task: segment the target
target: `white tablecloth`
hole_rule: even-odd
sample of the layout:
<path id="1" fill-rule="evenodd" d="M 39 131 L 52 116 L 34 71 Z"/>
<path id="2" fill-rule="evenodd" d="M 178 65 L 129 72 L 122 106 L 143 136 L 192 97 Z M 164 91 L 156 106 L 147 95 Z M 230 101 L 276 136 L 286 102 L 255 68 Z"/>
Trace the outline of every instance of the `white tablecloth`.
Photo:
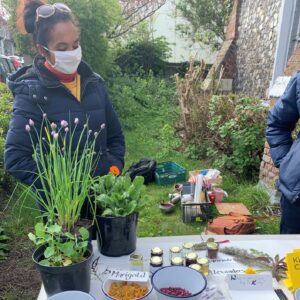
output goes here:
<path id="1" fill-rule="evenodd" d="M 218 241 L 225 240 L 229 240 L 229 243 L 221 244 L 221 247 L 229 247 L 233 246 L 245 249 L 250 249 L 252 248 L 267 253 L 273 257 L 277 254 L 281 257 L 295 249 L 300 249 L 300 235 L 245 235 L 223 236 L 219 235 L 217 236 L 212 236 Z M 174 245 L 181 245 L 186 242 L 198 243 L 202 241 L 200 236 L 171 236 L 167 237 L 139 238 L 137 242 L 137 248 L 135 252 L 144 256 L 144 261 L 145 271 L 149 271 L 149 265 L 150 251 L 152 247 L 157 246 L 161 247 L 164 251 L 164 265 L 167 265 L 169 260 L 169 248 Z M 116 258 L 106 257 L 102 255 L 98 252 L 96 241 L 93 241 L 94 255 L 94 259 L 100 256 L 97 271 L 98 276 L 92 275 L 91 288 L 90 294 L 94 296 L 96 300 L 104 299 L 104 296 L 101 290 L 101 282 L 99 279 L 103 280 L 105 277 L 102 272 L 108 267 L 118 269 L 130 269 L 129 256 L 125 256 Z M 212 276 L 212 279 L 218 286 L 223 285 L 225 276 L 222 271 L 222 269 L 229 269 L 233 266 L 222 265 L 220 270 L 216 270 L 214 273 L 219 275 Z M 43 287 L 42 287 L 37 300 L 46 300 L 47 297 Z M 292 300 L 294 298 L 289 291 L 281 284 L 279 288 L 283 289 L 288 298 Z M 151 300 L 157 300 L 154 290 L 151 295 Z M 228 299 L 226 293 L 223 287 L 221 288 L 226 299 Z M 210 264 L 210 268 L 219 268 L 214 264 Z M 205 256 L 205 252 L 199 252 L 199 256 Z M 210 236 L 203 236 L 206 239 Z"/>

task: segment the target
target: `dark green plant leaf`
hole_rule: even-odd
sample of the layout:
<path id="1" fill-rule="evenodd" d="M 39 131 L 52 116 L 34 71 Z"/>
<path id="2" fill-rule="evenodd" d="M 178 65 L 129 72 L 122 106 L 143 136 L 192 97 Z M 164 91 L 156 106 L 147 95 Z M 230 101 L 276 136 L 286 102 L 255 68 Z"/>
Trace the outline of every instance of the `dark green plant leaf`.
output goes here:
<path id="1" fill-rule="evenodd" d="M 82 227 L 79 229 L 79 232 L 83 240 L 87 240 L 89 237 L 89 232 L 86 228 Z"/>
<path id="2" fill-rule="evenodd" d="M 54 247 L 50 246 L 46 248 L 44 252 L 44 256 L 46 259 L 52 256 L 53 254 L 54 256 L 55 251 Z"/>

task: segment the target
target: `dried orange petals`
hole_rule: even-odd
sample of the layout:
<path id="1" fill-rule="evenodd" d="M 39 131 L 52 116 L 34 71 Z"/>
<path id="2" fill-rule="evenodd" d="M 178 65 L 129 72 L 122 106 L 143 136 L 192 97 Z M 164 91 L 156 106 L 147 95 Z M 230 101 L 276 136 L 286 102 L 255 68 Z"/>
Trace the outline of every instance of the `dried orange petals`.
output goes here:
<path id="1" fill-rule="evenodd" d="M 144 286 L 139 285 L 135 283 L 123 282 L 113 282 L 110 287 L 108 292 L 109 296 L 119 300 L 131 300 L 138 299 L 146 295 L 148 291 L 148 288 Z"/>

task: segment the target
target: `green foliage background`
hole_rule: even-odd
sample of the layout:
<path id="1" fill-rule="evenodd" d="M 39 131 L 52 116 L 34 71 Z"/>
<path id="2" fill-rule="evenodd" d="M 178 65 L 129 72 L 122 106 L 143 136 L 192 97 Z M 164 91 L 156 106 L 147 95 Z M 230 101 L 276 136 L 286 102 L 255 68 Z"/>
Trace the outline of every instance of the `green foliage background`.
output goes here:
<path id="1" fill-rule="evenodd" d="M 118 0 L 104 0 L 100 1 L 96 0 L 65 0 L 64 3 L 69 6 L 77 19 L 81 30 L 81 42 L 83 50 L 83 59 L 93 66 L 93 69 L 97 72 L 103 74 L 109 69 L 112 61 L 112 57 L 110 57 L 108 49 L 108 40 L 106 37 L 106 33 L 120 17 L 120 6 Z M 11 16 L 10 21 L 9 22 L 13 32 L 13 36 L 16 43 L 17 51 L 20 55 L 28 54 L 29 55 L 33 55 L 35 51 L 29 35 L 24 36 L 17 32 L 16 27 L 16 9 L 18 0 L 4 0 L 4 4 Z M 51 0 L 47 3 L 55 3 L 55 0 Z"/>
<path id="2" fill-rule="evenodd" d="M 187 24 L 180 24 L 176 27 L 183 35 L 193 42 L 198 41 L 210 46 L 214 49 L 217 49 L 222 43 L 224 39 L 224 28 L 227 26 L 228 18 L 232 8 L 233 0 L 175 0 L 176 7 L 180 14 L 187 22 Z"/>

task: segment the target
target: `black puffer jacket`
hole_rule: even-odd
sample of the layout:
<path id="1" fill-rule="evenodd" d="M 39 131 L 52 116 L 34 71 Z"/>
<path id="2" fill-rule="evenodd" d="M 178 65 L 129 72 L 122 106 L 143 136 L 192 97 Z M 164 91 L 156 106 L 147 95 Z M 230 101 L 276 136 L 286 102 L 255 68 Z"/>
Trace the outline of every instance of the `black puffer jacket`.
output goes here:
<path id="1" fill-rule="evenodd" d="M 32 145 L 29 134 L 24 129 L 30 118 L 35 122 L 35 127 L 40 126 L 43 116 L 45 112 L 50 122 L 54 122 L 58 124 L 63 120 L 67 121 L 74 124 L 74 119 L 78 118 L 79 122 L 74 135 L 74 141 L 78 140 L 84 124 L 87 122 L 89 127 L 92 131 L 99 131 L 101 124 L 105 123 L 106 126 L 97 139 L 96 151 L 101 153 L 100 160 L 94 172 L 94 176 L 108 174 L 110 166 L 117 166 L 121 172 L 124 165 L 124 157 L 125 149 L 124 138 L 118 118 L 111 104 L 100 76 L 94 73 L 86 63 L 81 62 L 78 68 L 78 72 L 81 77 L 81 101 L 79 102 L 59 81 L 57 77 L 44 67 L 44 59 L 40 57 L 36 57 L 32 66 L 24 67 L 9 77 L 7 81 L 10 88 L 14 96 L 13 112 L 11 118 L 9 130 L 7 135 L 5 149 L 5 167 L 11 174 L 26 184 L 31 184 L 35 181 L 36 164 L 32 157 L 33 151 Z"/>
<path id="2" fill-rule="evenodd" d="M 279 168 L 279 178 L 278 187 L 288 201 L 293 204 L 300 205 L 300 133 L 294 141 L 292 135 L 300 116 L 300 74 L 298 71 L 291 79 L 284 93 L 269 113 L 268 118 L 268 126 L 266 132 L 266 137 L 270 147 L 270 152 L 274 165 Z"/>

